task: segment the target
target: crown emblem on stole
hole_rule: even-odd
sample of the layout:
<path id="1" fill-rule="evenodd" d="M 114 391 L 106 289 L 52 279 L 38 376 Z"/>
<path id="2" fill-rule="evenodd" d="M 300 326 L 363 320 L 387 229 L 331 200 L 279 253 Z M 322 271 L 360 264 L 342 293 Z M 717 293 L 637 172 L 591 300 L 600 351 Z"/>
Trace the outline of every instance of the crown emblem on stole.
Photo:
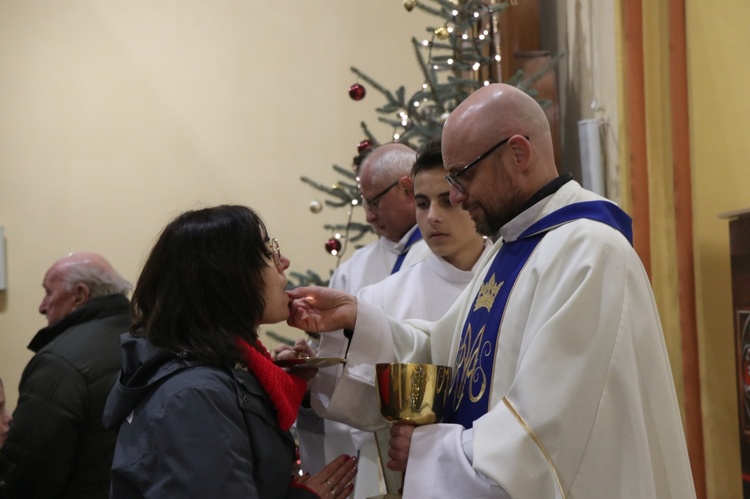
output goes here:
<path id="1" fill-rule="evenodd" d="M 497 295 L 504 282 L 505 281 L 497 283 L 495 279 L 495 274 L 493 273 L 489 281 L 485 282 L 480 289 L 478 297 L 475 303 L 473 311 L 476 311 L 482 308 L 486 308 L 488 312 L 491 310 Z"/>

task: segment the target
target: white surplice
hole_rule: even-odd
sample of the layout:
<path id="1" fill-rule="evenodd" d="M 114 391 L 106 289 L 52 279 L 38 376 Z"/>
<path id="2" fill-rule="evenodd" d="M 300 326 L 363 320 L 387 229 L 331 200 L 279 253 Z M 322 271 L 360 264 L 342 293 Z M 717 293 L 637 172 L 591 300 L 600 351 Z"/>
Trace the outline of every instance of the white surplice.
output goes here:
<path id="1" fill-rule="evenodd" d="M 309 409 L 300 409 L 296 426 L 300 445 L 300 450 L 304 471 L 315 474 L 326 464 L 342 454 L 359 455 L 358 467 L 359 471 L 355 486 L 354 499 L 362 499 L 383 493 L 376 447 L 370 432 L 363 432 L 341 423 L 327 419 L 321 420 Z M 339 266 L 331 277 L 329 287 L 354 294 L 364 287 L 379 282 L 390 275 L 394 266 L 417 227 L 415 224 L 397 243 L 382 237 L 354 252 L 351 257 Z M 401 266 L 402 271 L 431 254 L 425 242 L 421 239 L 412 244 L 405 256 Z M 318 357 L 344 357 L 344 351 L 333 354 L 327 351 L 327 347 L 336 336 L 334 343 L 339 345 L 348 343 L 340 330 L 321 340 L 318 352 Z"/>
<path id="2" fill-rule="evenodd" d="M 511 497 L 515 499 L 561 498 L 682 499 L 695 497 L 679 408 L 662 331 L 649 280 L 634 249 L 621 234 L 608 225 L 590 220 L 577 220 L 549 230 L 527 262 L 511 292 L 499 332 L 494 369 L 491 375 L 489 411 L 468 430 L 453 424 L 425 425 L 414 430 L 403 498 L 448 498 Z M 358 305 L 358 316 L 348 356 L 353 363 L 392 362 L 394 351 L 415 361 L 454 365 L 463 326 L 489 266 L 504 241 L 513 241 L 533 222 L 571 203 L 603 199 L 570 181 L 553 194 L 530 208 L 500 229 L 500 237 L 473 280 L 446 315 L 436 322 L 390 320 L 381 310 L 361 300 Z M 377 424 L 367 399 L 351 394 L 348 417 L 366 427 Z"/>
<path id="3" fill-rule="evenodd" d="M 456 299 L 471 280 L 482 259 L 491 250 L 488 243 L 473 269 L 464 272 L 431 252 L 425 259 L 398 272 L 375 284 L 362 288 L 357 295 L 358 300 L 366 301 L 383 310 L 391 317 L 399 319 L 416 318 L 436 321 L 452 306 Z M 323 369 L 315 377 L 311 386 L 311 404 L 316 413 L 355 428 L 352 432 L 353 440 L 357 446 L 374 445 L 371 431 L 356 431 L 388 428 L 387 423 L 380 416 L 374 382 L 374 366 L 370 364 L 357 364 L 349 362 L 345 366 Z M 357 398 L 369 398 L 369 406 L 373 405 L 379 428 L 363 428 L 357 419 L 347 418 L 351 392 L 357 393 Z M 319 356 L 343 357 L 346 352 L 346 342 L 339 333 L 322 335 Z"/>
<path id="4" fill-rule="evenodd" d="M 416 224 L 397 243 L 382 237 L 371 243 L 354 251 L 351 257 L 342 263 L 334 272 L 329 283 L 329 287 L 347 292 L 351 294 L 355 294 L 364 287 L 376 283 L 389 276 L 399 256 L 404 249 L 409 239 L 417 228 Z M 401 268 L 404 269 L 425 258 L 431 253 L 424 240 L 420 240 L 412 244 L 405 257 Z"/>
<path id="5" fill-rule="evenodd" d="M 365 301 L 381 309 L 390 317 L 397 320 L 416 318 L 433 321 L 441 318 L 450 308 L 470 281 L 483 259 L 490 251 L 492 245 L 488 244 L 471 271 L 462 271 L 432 253 L 423 261 L 388 277 L 379 283 L 363 288 L 357 295 L 358 301 Z M 312 405 L 316 413 L 364 430 L 387 429 L 387 424 L 380 415 L 374 383 L 374 365 L 370 363 L 357 363 L 350 360 L 345 366 L 321 369 L 312 382 Z M 326 333 L 321 336 L 320 356 L 340 357 L 346 353 L 346 341 L 342 341 L 337 333 Z M 351 402 L 353 395 L 374 413 L 363 420 L 360 411 L 351 412 Z M 412 357 L 408 351 L 401 356 L 392 351 L 393 358 L 388 361 L 410 362 Z"/>

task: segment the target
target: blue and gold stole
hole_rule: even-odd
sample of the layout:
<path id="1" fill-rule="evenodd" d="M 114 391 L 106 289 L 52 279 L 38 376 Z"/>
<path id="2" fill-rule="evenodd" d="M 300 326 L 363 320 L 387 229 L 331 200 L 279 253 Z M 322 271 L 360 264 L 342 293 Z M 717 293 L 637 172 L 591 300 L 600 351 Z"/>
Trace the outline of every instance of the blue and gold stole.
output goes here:
<path id="1" fill-rule="evenodd" d="M 492 262 L 465 322 L 455 361 L 451 389 L 447 397 L 443 422 L 461 424 L 467 429 L 472 427 L 475 420 L 488 412 L 493 369 L 500 326 L 509 296 L 522 269 L 539 243 L 547 232 L 561 225 L 579 219 L 590 219 L 607 224 L 619 231 L 632 243 L 632 222 L 630 217 L 613 203 L 602 201 L 591 201 L 572 204 L 554 212 L 538 221 L 521 234 L 517 240 L 504 243 Z"/>

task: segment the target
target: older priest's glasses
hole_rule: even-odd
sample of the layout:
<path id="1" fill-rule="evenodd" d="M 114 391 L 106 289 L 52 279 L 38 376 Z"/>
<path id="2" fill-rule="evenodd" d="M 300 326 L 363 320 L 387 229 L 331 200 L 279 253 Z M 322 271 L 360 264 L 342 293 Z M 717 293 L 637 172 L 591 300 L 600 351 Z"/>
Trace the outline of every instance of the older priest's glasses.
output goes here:
<path id="1" fill-rule="evenodd" d="M 381 198 L 387 194 L 390 190 L 398 184 L 400 179 L 398 179 L 391 184 L 382 191 L 368 200 L 363 194 L 362 196 L 363 204 L 368 208 L 374 211 L 378 210 Z"/>

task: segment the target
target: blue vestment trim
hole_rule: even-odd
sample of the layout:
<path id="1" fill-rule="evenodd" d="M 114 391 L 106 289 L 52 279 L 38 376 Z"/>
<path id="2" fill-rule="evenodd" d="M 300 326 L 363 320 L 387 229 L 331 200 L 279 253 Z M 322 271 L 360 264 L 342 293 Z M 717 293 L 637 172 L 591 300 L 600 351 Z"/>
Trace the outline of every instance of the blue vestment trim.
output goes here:
<path id="1" fill-rule="evenodd" d="M 422 235 L 418 227 L 412 234 L 409 238 L 404 248 L 398 257 L 392 269 L 391 274 L 393 274 L 399 271 L 408 252 L 413 244 L 418 241 L 422 239 Z"/>
<path id="2" fill-rule="evenodd" d="M 443 422 L 461 424 L 467 429 L 472 427 L 475 420 L 487 413 L 489 404 L 498 335 L 504 312 L 511 292 L 520 273 L 539 243 L 547 232 L 566 223 L 580 219 L 589 219 L 605 223 L 622 233 L 632 245 L 632 222 L 630 217 L 613 203 L 602 201 L 590 201 L 568 205 L 539 220 L 522 233 L 517 240 L 504 243 L 492 262 L 465 322 L 454 365 L 451 390 L 447 397 Z"/>

